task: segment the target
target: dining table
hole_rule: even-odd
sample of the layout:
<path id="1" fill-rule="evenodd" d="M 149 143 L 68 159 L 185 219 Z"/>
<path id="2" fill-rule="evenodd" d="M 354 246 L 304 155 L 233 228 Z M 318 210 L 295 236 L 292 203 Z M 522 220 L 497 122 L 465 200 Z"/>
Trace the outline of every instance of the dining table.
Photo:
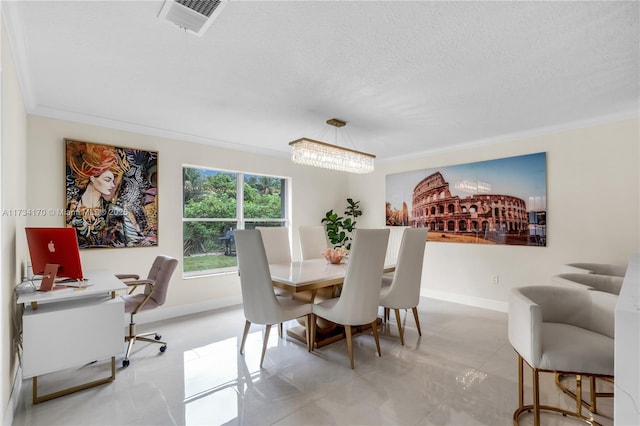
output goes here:
<path id="1" fill-rule="evenodd" d="M 307 259 L 309 260 L 295 261 L 269 265 L 273 286 L 291 292 L 294 298 L 305 300 L 311 303 L 316 303 L 331 297 L 337 297 L 344 281 L 348 266 L 348 258 L 337 264 L 331 263 L 324 259 Z M 317 323 L 316 347 L 320 347 L 344 338 L 344 330 L 332 323 L 318 318 L 322 323 Z M 299 320 L 300 326 L 287 329 L 287 335 L 306 344 L 306 324 L 303 320 Z M 393 272 L 396 264 L 389 264 L 384 266 L 383 273 Z M 358 328 L 354 328 L 355 332 L 362 331 Z M 368 328 L 368 324 L 361 327 Z"/>

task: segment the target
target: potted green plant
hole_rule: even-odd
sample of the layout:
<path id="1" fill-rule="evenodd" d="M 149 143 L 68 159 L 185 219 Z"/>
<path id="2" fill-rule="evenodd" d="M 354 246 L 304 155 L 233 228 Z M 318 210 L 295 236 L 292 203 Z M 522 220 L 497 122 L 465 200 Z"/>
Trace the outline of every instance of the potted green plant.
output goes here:
<path id="1" fill-rule="evenodd" d="M 351 198 L 347 198 L 347 206 L 344 212 L 344 216 L 340 216 L 332 210 L 326 212 L 325 217 L 320 221 L 325 225 L 328 239 L 334 248 L 342 247 L 349 251 L 351 247 L 352 233 L 356 226 L 356 218 L 362 215 L 362 211 L 359 206 L 360 201 L 355 201 Z"/>

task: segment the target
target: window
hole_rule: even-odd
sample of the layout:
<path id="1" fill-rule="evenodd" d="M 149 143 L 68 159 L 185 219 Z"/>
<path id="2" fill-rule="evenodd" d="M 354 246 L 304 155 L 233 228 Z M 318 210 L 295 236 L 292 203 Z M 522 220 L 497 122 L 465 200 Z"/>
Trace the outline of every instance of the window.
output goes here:
<path id="1" fill-rule="evenodd" d="M 236 229 L 252 229 L 257 226 L 288 226 L 288 178 L 241 173 L 183 166 L 183 276 L 198 276 L 237 270 L 237 260 L 235 256 L 235 246 L 232 231 Z"/>

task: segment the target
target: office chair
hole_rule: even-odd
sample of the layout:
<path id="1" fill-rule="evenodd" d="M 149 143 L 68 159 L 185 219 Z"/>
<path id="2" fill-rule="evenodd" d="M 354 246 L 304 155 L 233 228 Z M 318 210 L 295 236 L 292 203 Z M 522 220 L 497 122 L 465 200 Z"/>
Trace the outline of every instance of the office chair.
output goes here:
<path id="1" fill-rule="evenodd" d="M 127 295 L 122 296 L 125 303 L 125 312 L 130 314 L 129 334 L 124 338 L 128 345 L 122 365 L 126 367 L 130 364 L 129 357 L 131 351 L 134 343 L 139 340 L 147 342 L 160 344 L 160 352 L 164 352 L 167 346 L 166 342 L 160 340 L 161 336 L 156 332 L 149 332 L 140 334 L 136 334 L 135 328 L 134 315 L 140 312 L 154 309 L 161 306 L 165 303 L 169 283 L 172 275 L 178 264 L 178 260 L 169 256 L 161 255 L 156 257 L 153 263 L 146 279 L 140 279 L 140 276 L 135 274 L 117 274 L 116 276 L 124 282 L 130 289 Z M 141 293 L 133 294 L 138 286 L 144 286 L 144 291 Z M 146 337 L 154 334 L 154 339 Z"/>

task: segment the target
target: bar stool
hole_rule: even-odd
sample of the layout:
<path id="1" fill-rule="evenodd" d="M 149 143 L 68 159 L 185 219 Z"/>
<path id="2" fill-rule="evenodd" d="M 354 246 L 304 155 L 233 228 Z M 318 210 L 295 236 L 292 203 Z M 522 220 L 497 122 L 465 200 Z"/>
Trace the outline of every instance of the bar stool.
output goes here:
<path id="1" fill-rule="evenodd" d="M 604 275 L 625 277 L 627 265 L 619 265 L 603 263 L 569 263 L 563 265 L 561 269 L 561 273 L 580 273 Z"/>
<path id="2" fill-rule="evenodd" d="M 606 275 L 591 273 L 562 273 L 552 277 L 552 283 L 587 290 L 595 290 L 613 294 L 617 296 L 621 290 L 624 278 L 616 275 Z M 590 389 L 590 401 L 583 401 L 583 406 L 593 413 L 597 413 L 597 398 L 603 397 L 610 398 L 614 397 L 614 392 L 601 392 L 597 391 L 596 378 L 592 376 L 589 381 Z M 569 388 L 565 383 L 570 376 L 565 374 L 556 374 L 555 380 L 558 387 L 565 393 L 573 398 L 577 397 L 575 391 Z M 602 272 L 606 270 L 612 265 L 605 265 L 596 269 Z M 606 382 L 613 382 L 613 380 L 605 379 Z"/>
<path id="3" fill-rule="evenodd" d="M 526 412 L 533 412 L 535 426 L 540 426 L 540 410 L 549 411 L 571 416 L 593 425 L 599 424 L 592 418 L 582 414 L 582 376 L 612 378 L 614 373 L 614 327 L 616 296 L 611 294 L 597 291 L 590 291 L 564 286 L 531 286 L 512 289 L 509 300 L 508 321 L 508 335 L 510 343 L 518 355 L 518 388 L 519 404 L 513 415 L 514 425 L 518 425 L 520 416 Z M 540 404 L 539 375 L 542 371 L 576 376 L 576 410 L 572 411 L 558 407 Z M 525 362 L 532 370 L 533 393 L 532 404 L 524 405 L 524 396 L 523 371 Z"/>

